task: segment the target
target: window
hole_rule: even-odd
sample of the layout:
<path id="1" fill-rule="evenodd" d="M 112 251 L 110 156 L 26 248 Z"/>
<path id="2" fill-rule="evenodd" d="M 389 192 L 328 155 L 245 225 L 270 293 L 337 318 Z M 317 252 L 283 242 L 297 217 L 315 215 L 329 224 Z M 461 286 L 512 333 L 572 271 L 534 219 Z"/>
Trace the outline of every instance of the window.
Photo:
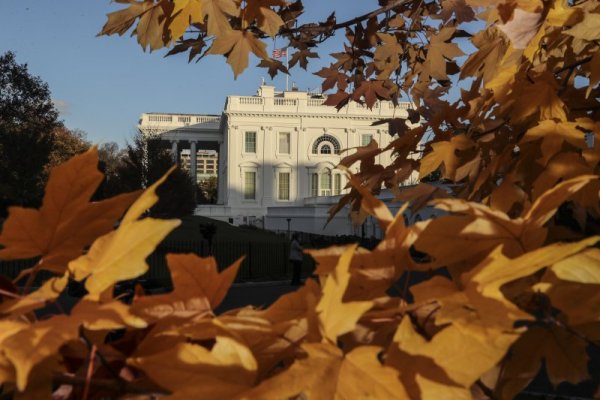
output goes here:
<path id="1" fill-rule="evenodd" d="M 256 153 L 256 132 L 245 132 L 245 144 L 244 151 L 247 153 Z"/>
<path id="2" fill-rule="evenodd" d="M 330 135 L 325 134 L 316 139 L 312 147 L 312 154 L 340 154 L 340 144 L 336 138 Z M 329 148 L 329 153 L 323 153 L 321 150 L 326 144 Z M 333 149 L 333 152 L 330 150 Z"/>
<path id="3" fill-rule="evenodd" d="M 244 175 L 244 200 L 254 200 L 256 196 L 256 172 L 250 172 L 246 171 Z"/>
<path id="4" fill-rule="evenodd" d="M 361 146 L 364 146 L 362 147 L 369 145 L 373 137 L 373 135 L 369 134 L 363 134 L 361 137 Z"/>
<path id="5" fill-rule="evenodd" d="M 323 144 L 320 149 L 320 154 L 331 154 L 331 148 L 329 144 Z"/>
<path id="6" fill-rule="evenodd" d="M 312 175 L 311 173 L 311 196 L 313 197 L 317 197 L 318 195 L 318 175 L 317 173 L 313 173 Z"/>
<path id="7" fill-rule="evenodd" d="M 290 200 L 290 172 L 279 172 L 278 177 L 278 200 Z"/>
<path id="8" fill-rule="evenodd" d="M 320 174 L 320 181 L 321 179 L 320 186 L 320 196 L 327 196 L 331 195 L 331 172 L 328 170 L 325 171 Z"/>
<path id="9" fill-rule="evenodd" d="M 280 132 L 279 135 L 279 153 L 284 154 L 290 154 L 290 133 L 284 132 Z"/>
<path id="10" fill-rule="evenodd" d="M 341 192 L 341 174 L 335 174 L 334 177 L 334 195 L 339 195 Z"/>

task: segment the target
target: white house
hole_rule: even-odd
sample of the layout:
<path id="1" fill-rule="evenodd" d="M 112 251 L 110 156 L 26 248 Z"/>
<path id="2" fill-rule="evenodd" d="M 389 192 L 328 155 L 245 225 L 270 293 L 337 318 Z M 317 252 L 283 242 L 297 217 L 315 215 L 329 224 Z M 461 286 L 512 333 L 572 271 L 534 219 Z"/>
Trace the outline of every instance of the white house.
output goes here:
<path id="1" fill-rule="evenodd" d="M 257 224 L 268 229 L 285 230 L 301 231 L 328 234 L 347 234 L 356 232 L 347 215 L 343 211 L 324 229 L 328 209 L 345 193 L 346 177 L 335 167 L 345 154 L 344 150 L 368 144 L 373 138 L 383 147 L 394 139 L 388 134 L 387 124 L 372 126 L 373 122 L 386 118 L 407 117 L 408 102 L 395 106 L 390 102 L 377 102 L 372 110 L 353 101 L 339 111 L 332 107 L 323 105 L 325 97 L 298 90 L 276 92 L 274 87 L 262 84 L 254 96 L 228 96 L 221 115 L 202 115 L 147 113 L 141 115 L 139 129 L 146 135 L 159 135 L 162 139 L 171 141 L 173 152 L 179 160 L 182 151 L 189 156 L 190 173 L 197 182 L 199 149 L 218 151 L 218 204 L 198 206 L 196 214 L 237 224 Z M 385 165 L 391 162 L 391 156 L 388 152 L 379 156 L 379 162 Z"/>

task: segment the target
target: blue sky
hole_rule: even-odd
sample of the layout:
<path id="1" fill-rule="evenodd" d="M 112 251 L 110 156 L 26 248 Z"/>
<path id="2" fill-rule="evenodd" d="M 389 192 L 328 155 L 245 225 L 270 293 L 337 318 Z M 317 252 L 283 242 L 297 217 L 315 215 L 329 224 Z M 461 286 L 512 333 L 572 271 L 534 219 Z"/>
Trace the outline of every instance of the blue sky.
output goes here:
<path id="1" fill-rule="evenodd" d="M 234 81 L 231 69 L 222 56 L 209 56 L 199 63 L 188 64 L 186 54 L 163 58 L 164 52 L 144 53 L 135 38 L 113 36 L 109 37 L 95 37 L 105 22 L 105 14 L 118 9 L 121 5 L 105 0 L 3 0 L 0 16 L 0 52 L 15 51 L 18 63 L 27 63 L 31 73 L 38 75 L 49 84 L 53 98 L 61 110 L 61 117 L 68 127 L 85 130 L 90 140 L 96 143 L 114 141 L 122 145 L 133 136 L 139 115 L 144 112 L 220 113 L 226 96 L 232 94 L 253 95 L 263 76 L 270 81 L 265 69 L 250 68 Z M 325 18 L 334 8 L 340 21 L 378 6 L 376 0 L 331 0 L 327 1 L 309 0 L 305 2 L 306 18 Z M 289 81 L 295 81 L 301 89 L 314 88 L 320 85 L 320 78 L 296 68 Z M 311 64 L 310 73 L 331 62 L 326 53 L 335 49 L 339 42 L 322 47 L 323 59 Z M 276 77 L 275 84 L 281 89 L 285 84 L 285 77 Z M 258 64 L 255 59 L 250 62 L 251 66 Z"/>

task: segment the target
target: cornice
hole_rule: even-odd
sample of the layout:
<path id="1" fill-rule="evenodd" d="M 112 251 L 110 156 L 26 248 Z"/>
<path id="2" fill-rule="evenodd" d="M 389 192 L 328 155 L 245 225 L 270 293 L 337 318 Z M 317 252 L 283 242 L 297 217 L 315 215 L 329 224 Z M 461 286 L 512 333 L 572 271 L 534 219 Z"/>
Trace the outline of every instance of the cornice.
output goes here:
<path id="1" fill-rule="evenodd" d="M 354 120 L 370 121 L 390 118 L 390 116 L 370 116 L 342 114 L 323 114 L 301 113 L 286 113 L 264 112 L 236 111 L 227 111 L 222 114 L 229 116 L 236 117 L 259 117 L 288 118 L 288 119 L 301 117 L 301 118 L 324 119 Z"/>

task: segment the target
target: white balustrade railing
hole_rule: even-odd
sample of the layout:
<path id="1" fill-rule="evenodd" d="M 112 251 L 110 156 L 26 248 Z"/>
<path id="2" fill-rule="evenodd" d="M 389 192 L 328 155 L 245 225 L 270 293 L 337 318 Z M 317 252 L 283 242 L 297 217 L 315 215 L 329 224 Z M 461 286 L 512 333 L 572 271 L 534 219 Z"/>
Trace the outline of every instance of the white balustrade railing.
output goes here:
<path id="1" fill-rule="evenodd" d="M 274 104 L 277 106 L 296 106 L 297 104 L 297 100 L 295 99 L 279 98 L 275 98 L 274 100 Z"/>
<path id="2" fill-rule="evenodd" d="M 263 98 L 259 97 L 249 96 L 240 96 L 239 98 L 238 96 L 239 102 L 239 104 L 250 105 L 262 105 L 263 103 Z"/>

